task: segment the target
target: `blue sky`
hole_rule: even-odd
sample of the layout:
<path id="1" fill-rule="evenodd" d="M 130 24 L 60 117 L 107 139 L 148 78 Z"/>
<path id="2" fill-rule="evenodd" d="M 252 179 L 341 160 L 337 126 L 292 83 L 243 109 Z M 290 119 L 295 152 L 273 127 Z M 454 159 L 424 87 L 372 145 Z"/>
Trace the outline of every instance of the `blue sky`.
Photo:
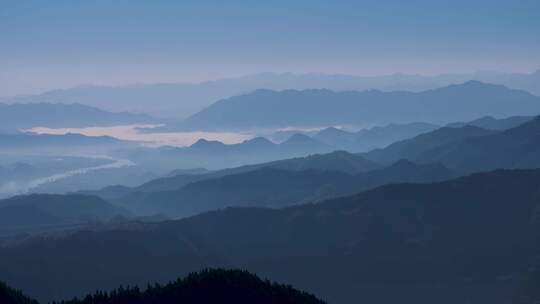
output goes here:
<path id="1" fill-rule="evenodd" d="M 490 70 L 517 72 L 531 71 L 540 68 L 540 0 L 488 0 L 330 1 L 280 1 L 139 1 L 135 0 L 49 1 L 0 0 L 0 96 L 25 93 L 86 83 L 117 84 L 144 82 L 198 81 L 267 71 L 341 73 L 364 75 L 378 75 L 398 72 L 428 74 Z"/>

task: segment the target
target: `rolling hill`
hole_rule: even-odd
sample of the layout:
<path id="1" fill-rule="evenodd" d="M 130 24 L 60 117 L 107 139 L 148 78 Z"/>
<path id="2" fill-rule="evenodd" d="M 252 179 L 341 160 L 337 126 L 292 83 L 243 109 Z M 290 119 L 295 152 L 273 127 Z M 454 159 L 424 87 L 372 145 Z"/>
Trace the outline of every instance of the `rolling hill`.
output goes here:
<path id="1" fill-rule="evenodd" d="M 148 191 L 151 185 L 136 188 L 121 196 L 109 197 L 114 202 L 137 214 L 145 215 L 164 214 L 172 218 L 185 217 L 208 211 L 222 209 L 228 207 L 242 206 L 278 208 L 307 203 L 315 203 L 324 199 L 352 194 L 364 190 L 391 183 L 410 182 L 431 182 L 444 180 L 456 176 L 453 172 L 440 165 L 417 165 L 405 160 L 401 160 L 390 166 L 381 169 L 353 174 L 336 171 L 326 171 L 313 169 L 301 170 L 280 169 L 271 166 L 240 173 L 233 173 L 222 176 L 216 175 L 204 179 L 191 176 L 169 180 L 161 180 L 151 183 L 152 191 Z M 179 182 L 175 186 L 171 186 L 170 181 Z"/>
<path id="2" fill-rule="evenodd" d="M 176 190 L 190 183 L 224 176 L 233 174 L 242 173 L 264 168 L 269 168 L 293 171 L 315 170 L 343 172 L 353 174 L 370 171 L 380 168 L 380 165 L 361 156 L 343 151 L 336 151 L 325 154 L 315 154 L 303 157 L 280 160 L 257 164 L 224 169 L 216 171 L 210 171 L 206 173 L 186 173 L 182 171 L 178 174 L 152 180 L 137 187 L 132 188 L 133 191 L 142 192 L 155 192 L 172 190 Z M 101 192 L 94 192 L 101 196 Z"/>
<path id="3" fill-rule="evenodd" d="M 466 138 L 462 140 L 441 146 L 426 152 L 418 158 L 418 161 L 425 162 L 439 162 L 463 172 L 468 172 L 481 171 L 499 168 L 536 168 L 540 167 L 540 117 L 537 117 L 517 127 L 506 130 L 495 134 L 484 136 Z"/>
<path id="4" fill-rule="evenodd" d="M 53 230 L 63 226 L 70 226 L 95 221 L 107 221 L 118 216 L 130 216 L 129 212 L 121 208 L 114 206 L 98 197 L 81 195 L 59 195 L 31 194 L 33 195 L 17 196 L 7 199 L 0 200 L 0 234 L 6 235 L 10 234 L 23 233 Z"/>
<path id="5" fill-rule="evenodd" d="M 436 130 L 419 135 L 410 139 L 399 141 L 381 149 L 376 149 L 361 155 L 367 158 L 382 163 L 387 163 L 396 161 L 400 159 L 407 159 L 415 161 L 423 154 L 435 148 L 456 142 L 466 138 L 487 135 L 494 133 L 495 131 L 488 130 L 473 126 L 466 125 L 466 126 L 458 128 L 446 127 L 440 128 Z"/>
<path id="6" fill-rule="evenodd" d="M 520 283 L 518 274 L 525 272 L 539 251 L 537 210 L 539 200 L 540 170 L 498 170 L 431 184 L 404 184 L 388 185 L 347 197 L 338 198 L 318 204 L 298 206 L 283 209 L 231 208 L 176 221 L 79 232 L 54 238 L 36 238 L 0 249 L 0 276 L 9 284 L 22 289 L 41 300 L 64 298 L 84 294 L 96 289 L 110 289 L 120 284 L 144 284 L 149 281 L 167 282 L 181 275 L 207 267 L 239 267 L 276 280 L 292 284 L 303 290 L 314 292 L 333 303 L 395 303 L 400 301 L 419 303 L 460 303 L 466 301 L 497 304 L 510 302 Z M 70 278 L 75 271 L 79 276 L 78 281 Z"/>
<path id="7" fill-rule="evenodd" d="M 434 131 L 420 135 L 414 138 L 395 143 L 383 149 L 374 150 L 361 155 L 367 158 L 380 163 L 391 162 L 397 159 L 405 158 L 418 163 L 440 163 L 461 173 L 469 173 L 504 168 L 540 168 L 540 117 L 535 117 L 516 127 L 500 131 L 490 131 L 469 125 L 459 128 L 444 127 Z"/>
<path id="8" fill-rule="evenodd" d="M 188 303 L 242 303 L 249 304 L 253 303 L 270 304 L 286 303 L 295 304 L 321 304 L 325 303 L 312 295 L 295 289 L 290 286 L 264 280 L 246 271 L 218 269 L 207 269 L 196 273 L 192 273 L 187 276 L 164 285 L 157 284 L 149 285 L 144 291 L 137 287 L 121 287 L 108 292 L 99 291 L 81 298 L 62 301 L 63 304 L 116 304 L 120 303 L 139 304 L 151 304 L 158 303 L 163 304 Z M 38 304 L 38 302 L 27 297 L 22 292 L 11 289 L 0 282 L 0 303 L 5 304 Z"/>

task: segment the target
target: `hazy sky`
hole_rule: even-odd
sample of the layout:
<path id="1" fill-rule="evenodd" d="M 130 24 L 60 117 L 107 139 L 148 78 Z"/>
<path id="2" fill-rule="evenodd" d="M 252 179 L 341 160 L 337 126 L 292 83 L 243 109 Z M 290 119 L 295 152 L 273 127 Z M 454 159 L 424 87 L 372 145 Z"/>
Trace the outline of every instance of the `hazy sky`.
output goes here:
<path id="1" fill-rule="evenodd" d="M 85 83 L 104 84 L 121 84 L 137 82 L 196 81 L 268 71 L 279 72 L 313 72 L 376 75 L 398 72 L 427 74 L 484 70 L 494 70 L 514 72 L 540 69 L 540 1 L 536 0 L 449 0 L 341 1 L 337 0 L 275 1 L 139 1 L 133 0 L 49 1 L 0 0 L 0 96 L 27 93 Z"/>

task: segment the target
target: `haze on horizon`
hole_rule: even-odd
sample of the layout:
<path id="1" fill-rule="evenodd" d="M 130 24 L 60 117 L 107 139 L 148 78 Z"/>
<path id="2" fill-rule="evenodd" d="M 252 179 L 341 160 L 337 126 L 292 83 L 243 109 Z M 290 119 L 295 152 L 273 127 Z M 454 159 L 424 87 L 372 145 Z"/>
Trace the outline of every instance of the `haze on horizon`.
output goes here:
<path id="1" fill-rule="evenodd" d="M 196 82 L 263 72 L 276 72 L 344 74 L 368 76 L 398 73 L 421 74 L 462 73 L 489 70 L 504 72 L 530 72 L 540 68 L 540 1 L 497 1 L 497 6 L 488 0 L 468 1 L 409 1 L 406 7 L 402 1 L 294 1 L 274 1 L 266 3 L 251 1 L 220 2 L 216 1 L 162 1 L 158 2 L 136 1 L 26 1 L 2 0 L 0 4 L 0 96 L 28 94 L 86 84 L 118 85 L 136 83 L 179 82 Z"/>

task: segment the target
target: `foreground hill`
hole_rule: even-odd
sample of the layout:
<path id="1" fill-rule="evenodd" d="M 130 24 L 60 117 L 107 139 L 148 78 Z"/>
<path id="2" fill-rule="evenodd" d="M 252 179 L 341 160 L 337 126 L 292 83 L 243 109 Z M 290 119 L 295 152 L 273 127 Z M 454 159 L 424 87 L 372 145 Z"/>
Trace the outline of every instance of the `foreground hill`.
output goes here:
<path id="1" fill-rule="evenodd" d="M 5 285 L 4 283 L 0 282 L 0 303 L 5 304 L 38 304 L 38 302 L 25 296 L 22 292 L 13 289 Z"/>
<path id="2" fill-rule="evenodd" d="M 526 270 L 539 252 L 538 237 L 539 225 L 537 213 L 539 207 L 540 170 L 499 170 L 432 184 L 401 184 L 384 186 L 353 196 L 335 199 L 319 204 L 277 209 L 240 208 L 211 212 L 183 220 L 154 224 L 120 227 L 97 231 L 87 231 L 51 238 L 38 238 L 0 249 L 0 276 L 11 285 L 23 289 L 30 295 L 43 300 L 65 298 L 90 292 L 96 289 L 110 289 L 121 284 L 145 284 L 149 281 L 167 282 L 178 276 L 207 267 L 239 267 L 316 293 L 334 303 L 465 303 L 509 303 L 521 284 L 519 274 Z M 77 273 L 79 280 L 72 280 L 73 273 Z"/>
<path id="3" fill-rule="evenodd" d="M 164 285 L 149 286 L 147 290 L 141 292 L 139 288 L 116 289 L 108 293 L 99 292 L 86 297 L 82 300 L 74 300 L 63 302 L 65 304 L 114 304 L 118 303 L 141 304 L 151 304 L 158 303 L 162 304 L 191 303 L 229 303 L 250 304 L 254 303 L 267 304 L 321 304 L 325 303 L 310 294 L 296 290 L 289 286 L 262 280 L 256 276 L 245 271 L 212 269 L 190 274 L 186 277 Z"/>
<path id="4" fill-rule="evenodd" d="M 64 304 L 119 304 L 123 303 L 130 304 L 153 304 L 158 303 L 162 304 L 191 303 L 240 303 L 250 304 L 254 303 L 269 304 L 321 304 L 325 303 L 312 295 L 295 289 L 290 286 L 263 280 L 256 276 L 245 271 L 235 270 L 210 269 L 195 273 L 192 273 L 185 277 L 164 285 L 148 285 L 147 289 L 142 290 L 137 287 L 120 288 L 110 291 L 103 292 L 99 291 L 79 299 L 57 302 Z M 38 304 L 38 302 L 27 297 L 21 292 L 12 289 L 0 282 L 0 304 Z"/>
<path id="5" fill-rule="evenodd" d="M 421 121 L 435 123 L 448 123 L 456 121 L 468 121 L 484 115 L 502 116 L 527 115 L 540 112 L 540 98 L 524 91 L 509 89 L 503 86 L 483 83 L 476 81 L 470 81 L 465 83 L 417 93 L 409 92 L 383 92 L 374 90 L 358 92 L 353 91 L 343 92 L 336 92 L 328 90 L 287 90 L 283 91 L 259 90 L 252 93 L 221 100 L 188 118 L 178 128 L 199 129 L 238 129 L 268 127 L 314 127 L 350 124 L 370 124 L 405 123 L 413 121 Z"/>
<path id="6" fill-rule="evenodd" d="M 523 282 L 520 287 L 516 297 L 514 303 L 523 304 L 532 304 L 540 302 L 540 288 L 539 290 L 540 282 L 540 254 L 531 264 L 527 271 L 523 273 Z"/>

